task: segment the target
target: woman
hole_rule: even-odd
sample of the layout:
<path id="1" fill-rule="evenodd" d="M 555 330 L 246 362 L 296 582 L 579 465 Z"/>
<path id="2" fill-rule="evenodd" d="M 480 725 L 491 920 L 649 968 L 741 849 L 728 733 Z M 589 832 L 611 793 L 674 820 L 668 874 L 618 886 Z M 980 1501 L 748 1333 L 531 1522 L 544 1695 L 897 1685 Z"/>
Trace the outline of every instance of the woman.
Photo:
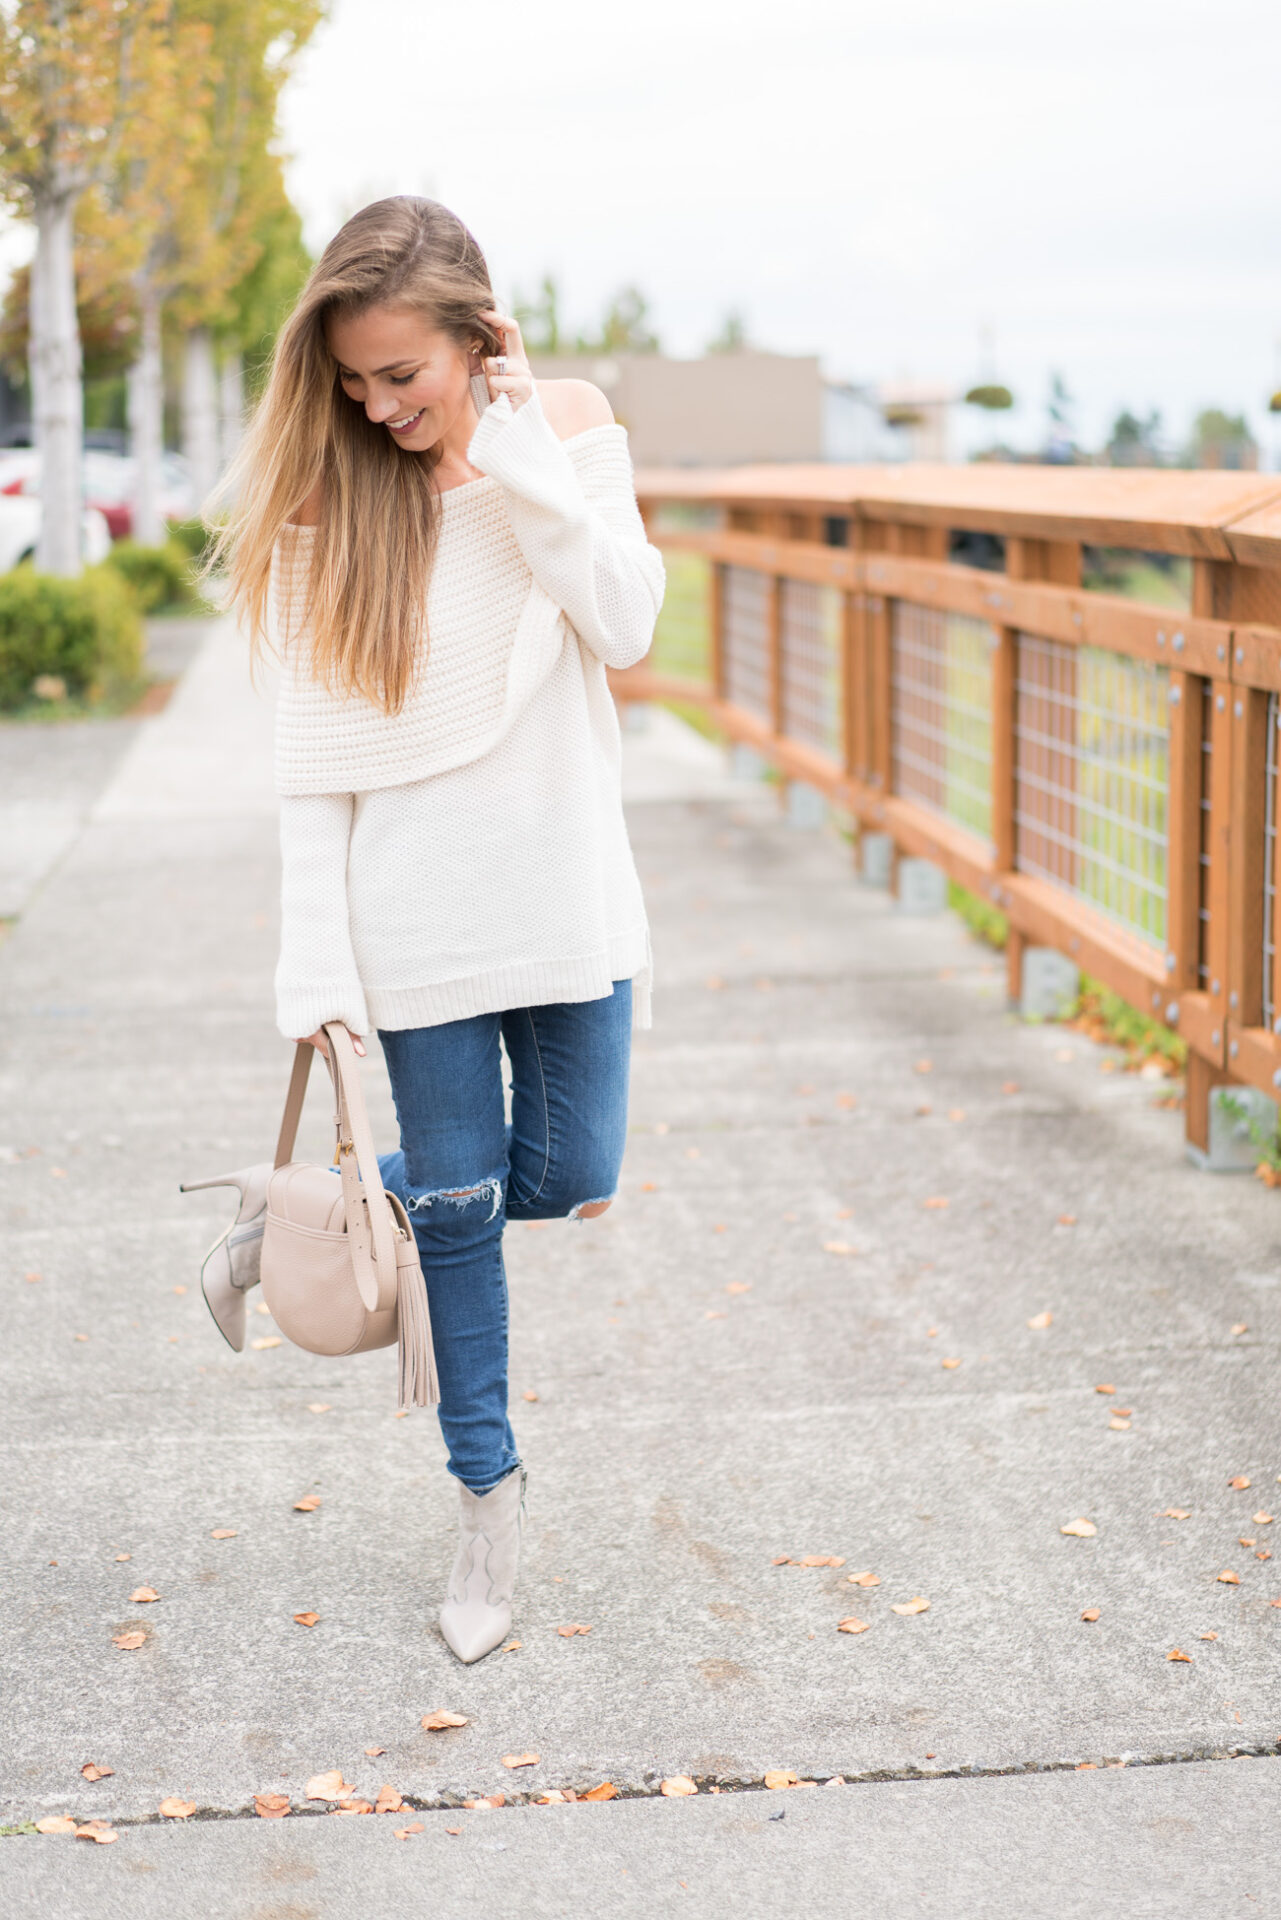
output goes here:
<path id="1" fill-rule="evenodd" d="M 379 1158 L 385 1184 L 401 1195 L 419 1241 L 441 1389 L 439 1410 L 450 1470 L 460 1480 L 461 1538 L 439 1623 L 449 1647 L 474 1662 L 507 1637 L 523 1516 L 525 1475 L 507 1413 L 507 1296 L 501 1236 L 506 1221 L 599 1216 L 611 1204 L 625 1136 L 631 1025 L 648 1026 L 651 955 L 645 908 L 620 809 L 618 729 L 605 666 L 628 667 L 647 652 L 662 595 L 663 563 L 648 543 L 635 499 L 625 432 L 585 381 L 534 381 L 515 321 L 497 310 L 483 255 L 462 223 L 438 203 L 395 197 L 350 219 L 326 249 L 278 341 L 268 388 L 228 491 L 238 501 L 221 543 L 229 557 L 233 601 L 256 645 L 270 640 L 282 657 L 275 777 L 282 797 L 283 927 L 277 976 L 278 1026 L 324 1051 L 323 1022 L 339 1021 L 358 1037 L 376 1028 L 392 1082 L 401 1150 Z M 230 1244 L 251 1223 L 263 1195 L 246 1190 L 212 1301 L 231 1335 L 255 1264 Z M 499 1039 L 511 1068 L 511 1123 L 505 1122 Z"/>

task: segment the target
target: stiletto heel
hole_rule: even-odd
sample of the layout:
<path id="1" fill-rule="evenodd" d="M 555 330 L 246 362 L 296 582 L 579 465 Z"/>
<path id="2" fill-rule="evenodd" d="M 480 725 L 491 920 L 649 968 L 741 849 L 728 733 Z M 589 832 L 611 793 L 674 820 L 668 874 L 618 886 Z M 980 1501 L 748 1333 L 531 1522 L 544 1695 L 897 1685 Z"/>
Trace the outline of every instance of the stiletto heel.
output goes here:
<path id="1" fill-rule="evenodd" d="M 201 1180 L 180 1183 L 180 1192 L 192 1192 L 221 1187 L 234 1187 L 240 1195 L 240 1207 L 233 1223 L 218 1236 L 204 1257 L 201 1268 L 201 1289 L 215 1323 L 234 1351 L 244 1350 L 247 1291 L 258 1284 L 268 1181 L 273 1168 L 269 1161 L 232 1173 Z"/>

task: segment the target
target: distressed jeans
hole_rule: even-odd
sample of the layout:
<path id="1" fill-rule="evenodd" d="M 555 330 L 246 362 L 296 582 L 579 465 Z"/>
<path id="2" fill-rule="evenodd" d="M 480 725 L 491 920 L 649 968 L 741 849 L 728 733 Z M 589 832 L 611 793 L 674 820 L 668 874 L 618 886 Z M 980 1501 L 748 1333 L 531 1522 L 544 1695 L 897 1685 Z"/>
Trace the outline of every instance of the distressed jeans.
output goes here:
<path id="1" fill-rule="evenodd" d="M 437 1412 L 451 1472 L 479 1496 L 521 1464 L 508 1414 L 508 1293 L 501 1241 L 506 1221 L 574 1217 L 583 1206 L 614 1196 L 626 1135 L 631 1026 L 631 981 L 621 980 L 600 1000 L 517 1008 L 416 1029 L 379 1031 L 400 1129 L 400 1151 L 378 1156 L 384 1185 L 401 1196 L 412 1223 L 424 1271 L 441 1396 Z M 501 1036 L 511 1065 L 512 1119 L 506 1123 L 499 1044 Z"/>

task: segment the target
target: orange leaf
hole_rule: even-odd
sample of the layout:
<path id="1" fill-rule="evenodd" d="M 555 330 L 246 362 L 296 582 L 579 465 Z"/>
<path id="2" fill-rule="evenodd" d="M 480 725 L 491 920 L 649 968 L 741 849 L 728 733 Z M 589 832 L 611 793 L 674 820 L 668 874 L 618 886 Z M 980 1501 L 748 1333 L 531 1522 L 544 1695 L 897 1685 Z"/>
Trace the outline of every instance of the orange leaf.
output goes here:
<path id="1" fill-rule="evenodd" d="M 152 1588 L 148 1586 L 141 1586 L 133 1591 L 129 1597 L 131 1603 L 151 1603 L 159 1601 L 161 1596 Z"/>
<path id="2" fill-rule="evenodd" d="M 1232 1326 L 1230 1331 L 1233 1336 L 1239 1336 L 1243 1335 L 1249 1331 L 1247 1323 L 1237 1323 Z"/>
<path id="3" fill-rule="evenodd" d="M 395 1788 L 385 1782 L 379 1791 L 374 1810 L 378 1815 L 405 1810 L 405 1802 Z"/>
<path id="4" fill-rule="evenodd" d="M 799 1782 L 799 1777 L 794 1770 L 784 1768 L 765 1771 L 763 1778 L 766 1788 L 774 1790 L 786 1789 L 796 1786 Z"/>
<path id="5" fill-rule="evenodd" d="M 1114 1384 L 1104 1384 L 1096 1385 L 1094 1391 L 1099 1394 L 1106 1395 L 1110 1395 L 1115 1393 L 1116 1389 Z"/>
<path id="6" fill-rule="evenodd" d="M 293 1617 L 294 1621 L 309 1629 L 319 1622 L 320 1616 L 313 1611 L 297 1612 Z"/>
<path id="7" fill-rule="evenodd" d="M 1204 1641 L 1217 1641 L 1220 1635 L 1215 1631 L 1212 1630 L 1201 1633 L 1198 1637 Z"/>
<path id="8" fill-rule="evenodd" d="M 1236 1476 L 1228 1481 L 1229 1487 L 1235 1490 L 1247 1490 L 1251 1485 L 1251 1481 L 1248 1477 L 1242 1476 Z"/>
<path id="9" fill-rule="evenodd" d="M 331 1403 L 312 1402 L 307 1404 L 307 1410 L 312 1413 L 317 1415 L 325 1413 L 332 1410 Z"/>
<path id="10" fill-rule="evenodd" d="M 533 1403 L 538 1401 L 539 1397 L 538 1393 L 532 1389 L 525 1389 L 522 1396 L 525 1401 Z"/>
<path id="11" fill-rule="evenodd" d="M 923 1203 L 924 1208 L 931 1210 L 945 1209 L 951 1204 L 947 1196 L 934 1196 L 926 1199 Z"/>
<path id="12" fill-rule="evenodd" d="M 158 1810 L 160 1816 L 167 1819 L 186 1820 L 196 1812 L 196 1803 L 172 1794 L 161 1801 Z"/>
<path id="13" fill-rule="evenodd" d="M 928 1610 L 930 1603 L 923 1597 L 918 1595 L 903 1603 L 893 1603 L 891 1610 L 900 1615 L 916 1615 Z"/>
<path id="14" fill-rule="evenodd" d="M 68 1834 L 75 1833 L 76 1829 L 74 1820 L 65 1815 L 45 1816 L 34 1823 L 37 1831 L 42 1834 Z"/>
<path id="15" fill-rule="evenodd" d="M 806 1555 L 798 1563 L 803 1567 L 838 1567 L 844 1564 L 844 1556 L 818 1555 Z"/>
<path id="16" fill-rule="evenodd" d="M 382 1746 L 368 1746 L 363 1751 L 366 1757 L 381 1757 L 386 1751 Z"/>
<path id="17" fill-rule="evenodd" d="M 743 1281 L 732 1281 L 726 1284 L 725 1292 L 736 1295 L 751 1290 L 752 1283 Z"/>
<path id="18" fill-rule="evenodd" d="M 130 1651 L 136 1650 L 145 1644 L 148 1637 L 145 1631 L 135 1630 L 113 1637 L 113 1643 L 118 1649 Z"/>
<path id="19" fill-rule="evenodd" d="M 102 1822 L 92 1821 L 75 1829 L 75 1838 L 93 1841 L 98 1844 L 113 1844 L 119 1837 L 114 1829 Z"/>
<path id="20" fill-rule="evenodd" d="M 1009 1095 L 1016 1093 L 1020 1090 L 1018 1081 L 1009 1080 L 1002 1083 L 1001 1088 L 1002 1093 Z"/>
<path id="21" fill-rule="evenodd" d="M 1131 1419 L 1113 1415 L 1109 1422 L 1109 1429 L 1116 1431 L 1130 1431 L 1132 1427 Z"/>
<path id="22" fill-rule="evenodd" d="M 505 1796 L 500 1793 L 494 1795 L 465 1799 L 463 1804 L 466 1809 L 473 1810 L 495 1810 L 505 1805 Z"/>
<path id="23" fill-rule="evenodd" d="M 1097 1533 L 1097 1526 L 1084 1517 L 1080 1517 L 1060 1527 L 1060 1533 L 1069 1536 L 1083 1538 L 1094 1537 Z"/>
<path id="24" fill-rule="evenodd" d="M 874 1587 L 880 1584 L 879 1576 L 870 1571 L 865 1571 L 860 1573 L 847 1576 L 849 1583 L 866 1588 Z"/>
<path id="25" fill-rule="evenodd" d="M 286 1817 L 291 1810 L 288 1796 L 276 1793 L 255 1794 L 254 1802 L 257 1815 L 264 1819 L 278 1819 Z"/>
<path id="26" fill-rule="evenodd" d="M 572 1623 L 565 1626 L 558 1627 L 556 1631 L 559 1637 L 569 1638 L 578 1635 L 588 1635 L 592 1630 L 591 1625 L 580 1623 Z"/>
<path id="27" fill-rule="evenodd" d="M 228 1528 L 219 1528 L 212 1531 L 210 1537 L 217 1540 L 227 1539 L 237 1537 L 237 1530 Z"/>
<path id="28" fill-rule="evenodd" d="M 698 1790 L 694 1781 L 687 1776 L 676 1775 L 663 1779 L 660 1785 L 660 1793 L 666 1797 L 683 1797 L 696 1794 Z"/>
<path id="29" fill-rule="evenodd" d="M 1192 1664 L 1192 1657 L 1176 1648 L 1167 1653 L 1166 1658 L 1167 1662 L 1180 1662 Z"/>
<path id="30" fill-rule="evenodd" d="M 1178 1520 L 1184 1520 L 1191 1517 L 1191 1510 L 1179 1509 L 1166 1509 L 1159 1517 L 1172 1518 Z"/>
<path id="31" fill-rule="evenodd" d="M 588 1791 L 581 1798 L 590 1801 L 605 1801 L 617 1797 L 617 1790 L 611 1782 L 607 1781 Z"/>
<path id="32" fill-rule="evenodd" d="M 86 1762 L 81 1769 L 82 1776 L 92 1783 L 104 1778 L 113 1776 L 114 1770 L 109 1767 L 104 1767 L 92 1762 Z"/>
<path id="33" fill-rule="evenodd" d="M 1260 1510 L 1252 1516 L 1254 1523 L 1260 1525 L 1267 1525 L 1273 1523 L 1273 1515 L 1262 1510 Z"/>
<path id="34" fill-rule="evenodd" d="M 852 1255 L 857 1253 L 858 1249 L 851 1244 L 846 1242 L 833 1240 L 823 1242 L 823 1251 L 841 1255 Z"/>
<path id="35" fill-rule="evenodd" d="M 446 1710 L 441 1709 L 422 1716 L 420 1724 L 424 1730 L 433 1731 L 462 1727 L 468 1724 L 468 1717 Z"/>
<path id="36" fill-rule="evenodd" d="M 522 1643 L 519 1639 L 514 1639 L 501 1647 L 500 1651 L 505 1653 L 521 1649 Z"/>
<path id="37" fill-rule="evenodd" d="M 410 1824 L 403 1828 L 394 1830 L 394 1837 L 398 1840 L 406 1840 L 413 1835 L 422 1832 L 424 1828 L 424 1823 L 417 1821 Z M 452 1828 L 445 1831 L 455 1834 L 459 1833 L 462 1829 Z"/>
<path id="38" fill-rule="evenodd" d="M 511 1770 L 539 1764 L 540 1757 L 537 1752 L 530 1751 L 518 1754 L 509 1754 L 500 1756 L 500 1763 Z"/>
<path id="39" fill-rule="evenodd" d="M 261 1351 L 276 1348 L 282 1344 L 281 1337 L 277 1335 L 270 1335 L 253 1339 L 250 1344 L 253 1351 Z"/>
<path id="40" fill-rule="evenodd" d="M 1044 1310 L 1038 1314 L 1028 1319 L 1027 1325 L 1030 1330 L 1045 1330 L 1052 1324 L 1053 1318 L 1052 1311 Z"/>
<path id="41" fill-rule="evenodd" d="M 1076 1216 L 1069 1213 L 1065 1213 L 1058 1216 L 1057 1224 L 1067 1227 L 1075 1226 L 1076 1222 Z"/>
<path id="42" fill-rule="evenodd" d="M 870 1629 L 870 1623 L 862 1620 L 855 1616 L 849 1616 L 840 1620 L 837 1624 L 838 1631 L 857 1635 Z"/>
<path id="43" fill-rule="evenodd" d="M 374 1811 L 371 1803 L 363 1799 L 345 1798 L 330 1809 L 332 1814 L 345 1815 L 357 1816 L 370 1814 Z"/>
<path id="44" fill-rule="evenodd" d="M 1089 1608 L 1082 1611 L 1080 1617 L 1082 1621 L 1093 1622 L 1097 1621 L 1100 1617 L 1100 1608 Z"/>
<path id="45" fill-rule="evenodd" d="M 309 1513 L 319 1509 L 322 1504 L 321 1498 L 316 1495 L 307 1495 L 294 1503 L 294 1511 Z"/>
<path id="46" fill-rule="evenodd" d="M 932 1071 L 932 1060 L 924 1058 L 914 1063 L 914 1071 L 919 1074 L 925 1074 Z"/>
<path id="47" fill-rule="evenodd" d="M 333 1768 L 312 1776 L 306 1783 L 305 1792 L 307 1798 L 325 1801 L 339 1801 L 355 1792 L 353 1786 L 343 1780 L 341 1768 Z"/>
<path id="48" fill-rule="evenodd" d="M 942 1360 L 941 1365 L 944 1370 L 955 1370 L 959 1368 L 962 1363 L 961 1358 L 957 1357 L 947 1357 Z"/>
<path id="49" fill-rule="evenodd" d="M 1216 1574 L 1216 1581 L 1223 1584 L 1240 1585 L 1240 1578 L 1233 1570 L 1225 1569 Z"/>

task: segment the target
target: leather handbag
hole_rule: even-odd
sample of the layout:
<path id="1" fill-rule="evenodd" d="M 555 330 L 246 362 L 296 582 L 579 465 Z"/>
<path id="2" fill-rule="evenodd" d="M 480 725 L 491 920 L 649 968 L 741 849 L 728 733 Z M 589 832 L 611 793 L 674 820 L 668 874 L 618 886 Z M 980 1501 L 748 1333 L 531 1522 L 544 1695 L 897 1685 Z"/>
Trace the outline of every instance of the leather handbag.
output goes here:
<path id="1" fill-rule="evenodd" d="M 342 1023 L 324 1025 L 336 1106 L 337 1170 L 292 1159 L 314 1048 L 308 1042 L 298 1042 L 272 1171 L 268 1179 L 261 1259 L 263 1297 L 281 1333 L 308 1352 L 332 1356 L 359 1353 L 399 1343 L 399 1406 L 430 1406 L 439 1400 L 426 1291 L 416 1242 L 401 1199 L 383 1188 L 350 1036 Z"/>

